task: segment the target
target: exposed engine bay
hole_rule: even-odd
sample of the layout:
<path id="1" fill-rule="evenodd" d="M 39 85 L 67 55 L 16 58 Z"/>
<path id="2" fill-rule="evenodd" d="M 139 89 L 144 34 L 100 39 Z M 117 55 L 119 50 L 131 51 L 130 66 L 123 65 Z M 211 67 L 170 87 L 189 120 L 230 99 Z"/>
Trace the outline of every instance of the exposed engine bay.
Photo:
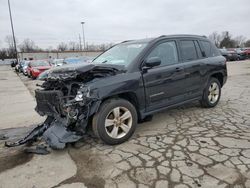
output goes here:
<path id="1" fill-rule="evenodd" d="M 79 65 L 75 65 L 59 67 L 54 68 L 43 73 L 40 77 L 44 81 L 42 85 L 39 85 L 40 88 L 35 90 L 35 96 L 37 104 L 35 111 L 42 116 L 47 116 L 46 121 L 31 131 L 25 138 L 13 143 L 6 143 L 6 147 L 12 147 L 36 141 L 38 138 L 42 137 L 50 147 L 57 149 L 61 149 L 65 147 L 66 143 L 70 143 L 75 142 L 82 138 L 86 132 L 86 128 L 89 122 L 89 117 L 93 115 L 98 109 L 101 102 L 101 98 L 98 94 L 98 90 L 91 91 L 89 84 L 94 82 L 95 80 L 118 74 L 119 73 L 124 72 L 124 69 L 116 65 L 104 65 L 102 66 L 90 64 L 83 64 Z"/>

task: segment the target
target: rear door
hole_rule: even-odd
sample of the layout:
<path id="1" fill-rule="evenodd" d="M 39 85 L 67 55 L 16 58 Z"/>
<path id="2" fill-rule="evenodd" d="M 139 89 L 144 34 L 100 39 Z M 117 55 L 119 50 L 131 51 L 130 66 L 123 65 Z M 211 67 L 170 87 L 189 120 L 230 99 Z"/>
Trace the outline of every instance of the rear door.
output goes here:
<path id="1" fill-rule="evenodd" d="M 145 59 L 152 57 L 157 57 L 161 59 L 161 65 L 148 70 L 143 74 L 143 78 L 145 90 L 146 98 L 146 107 L 147 111 L 159 110 L 159 109 L 179 102 L 183 100 L 183 96 L 185 93 L 185 84 L 184 86 L 185 78 L 184 65 L 180 63 L 179 58 L 176 41 L 172 40 L 170 41 L 162 41 L 154 46 L 148 54 Z"/>
<path id="2" fill-rule="evenodd" d="M 184 65 L 186 75 L 185 84 L 185 89 L 187 97 L 187 99 L 191 99 L 202 95 L 202 74 L 203 70 L 206 65 L 206 60 L 203 56 L 202 52 L 201 52 L 199 44 L 197 40 L 189 39 L 182 39 L 180 40 L 179 41 L 179 45 L 181 53 L 181 58 L 182 62 Z"/>

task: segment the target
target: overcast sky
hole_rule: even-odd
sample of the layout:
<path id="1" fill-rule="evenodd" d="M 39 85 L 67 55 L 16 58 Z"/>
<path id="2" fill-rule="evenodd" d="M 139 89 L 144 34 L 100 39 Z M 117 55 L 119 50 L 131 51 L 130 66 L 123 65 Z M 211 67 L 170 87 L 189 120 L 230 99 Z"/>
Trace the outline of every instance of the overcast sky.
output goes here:
<path id="1" fill-rule="evenodd" d="M 85 21 L 85 35 L 87 43 L 94 43 L 117 42 L 129 39 L 134 39 L 150 37 L 155 37 L 165 34 L 192 34 L 207 35 L 215 31 L 221 32 L 226 30 L 235 35 L 243 35 L 250 39 L 250 22 L 249 18 L 250 8 L 249 0 L 152 0 L 53 0 L 11 0 L 12 13 L 16 37 L 19 43 L 26 38 L 32 39 L 39 47 L 46 48 L 50 46 L 56 47 L 59 42 L 79 41 L 79 34 L 82 34 L 80 21 Z M 11 30 L 9 17 L 7 0 L 0 0 L 0 48 L 6 45 L 4 41 L 5 36 L 11 34 Z"/>

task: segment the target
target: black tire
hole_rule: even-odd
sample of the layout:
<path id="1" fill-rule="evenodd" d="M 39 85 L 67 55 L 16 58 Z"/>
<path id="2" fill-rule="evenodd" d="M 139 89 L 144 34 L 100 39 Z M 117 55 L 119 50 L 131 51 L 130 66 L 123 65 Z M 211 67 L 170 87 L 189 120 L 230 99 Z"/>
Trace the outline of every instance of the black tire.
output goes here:
<path id="1" fill-rule="evenodd" d="M 217 78 L 211 77 L 203 93 L 202 100 L 200 102 L 202 107 L 209 108 L 215 107 L 218 103 L 220 99 L 221 95 L 221 85 Z M 213 83 L 217 84 L 218 88 L 218 97 L 213 101 L 209 99 L 209 95 L 210 93 L 209 89 Z"/>
<path id="2" fill-rule="evenodd" d="M 129 101 L 122 99 L 108 99 L 102 103 L 98 111 L 94 116 L 92 122 L 92 128 L 95 135 L 97 137 L 103 141 L 105 143 L 111 145 L 119 144 L 124 142 L 128 140 L 133 134 L 137 125 L 138 118 L 137 117 L 137 112 L 135 108 Z M 123 108 L 129 111 L 131 116 L 130 117 L 131 122 L 129 131 L 122 137 L 120 138 L 115 138 L 111 137 L 108 133 L 108 131 L 105 126 L 105 121 L 107 117 L 107 116 L 112 115 L 113 109 L 118 108 L 116 107 L 120 107 L 121 111 Z M 110 125 L 112 126 L 108 126 L 113 132 L 115 125 Z M 121 128 L 117 128 L 119 131 L 123 133 L 123 129 Z M 120 111 L 119 109 L 119 113 L 120 115 Z M 114 118 L 115 120 L 114 116 L 112 119 Z"/>

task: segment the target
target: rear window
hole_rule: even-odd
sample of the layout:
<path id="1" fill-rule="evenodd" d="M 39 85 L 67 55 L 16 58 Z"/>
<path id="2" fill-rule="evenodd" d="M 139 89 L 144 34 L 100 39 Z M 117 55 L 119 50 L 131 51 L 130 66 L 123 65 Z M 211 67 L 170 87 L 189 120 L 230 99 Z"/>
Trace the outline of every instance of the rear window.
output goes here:
<path id="1" fill-rule="evenodd" d="M 184 41 L 180 41 L 180 47 L 183 61 L 190 61 L 198 59 L 198 58 L 195 46 L 194 41 L 190 40 L 182 40 Z"/>
<path id="2" fill-rule="evenodd" d="M 202 46 L 203 46 L 203 49 L 206 55 L 206 57 L 213 57 L 221 55 L 218 49 L 213 45 L 209 42 L 207 41 L 200 41 Z"/>

